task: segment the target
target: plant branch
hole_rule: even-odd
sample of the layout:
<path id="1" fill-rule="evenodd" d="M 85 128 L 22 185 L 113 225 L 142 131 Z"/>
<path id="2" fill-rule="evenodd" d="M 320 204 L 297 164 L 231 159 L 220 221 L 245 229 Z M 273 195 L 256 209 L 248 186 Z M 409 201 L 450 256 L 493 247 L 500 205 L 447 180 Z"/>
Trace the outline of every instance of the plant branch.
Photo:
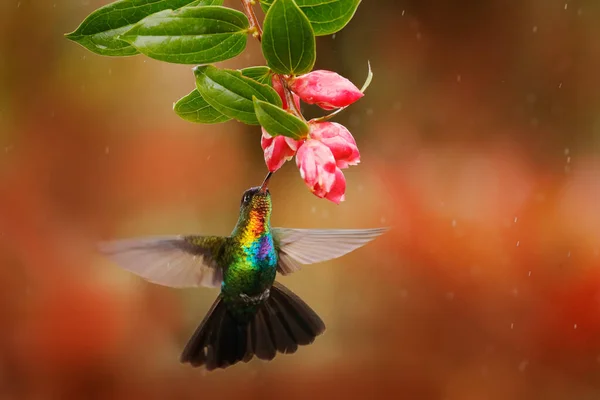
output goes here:
<path id="1" fill-rule="evenodd" d="M 301 112 L 296 105 L 296 103 L 294 100 L 293 94 L 289 88 L 286 80 L 283 75 L 276 74 L 276 77 L 279 79 L 283 89 L 288 107 L 288 108 L 294 115 L 298 117 L 304 121 L 306 121 L 304 117 Z"/>
<path id="2" fill-rule="evenodd" d="M 253 36 L 256 37 L 259 42 L 262 40 L 262 29 L 254 11 L 252 6 L 255 4 L 255 0 L 241 0 L 245 12 L 249 20 L 250 24 L 250 31 L 253 31 Z"/>
<path id="3" fill-rule="evenodd" d="M 256 0 L 241 0 L 245 12 L 250 22 L 250 31 L 252 31 L 255 38 L 261 43 L 262 38 L 262 29 L 254 11 L 253 6 L 256 2 Z M 284 75 L 274 74 L 277 79 L 279 79 L 283 89 L 288 108 L 294 115 L 305 121 L 306 120 L 296 105 L 292 93 L 287 84 L 287 80 Z"/>

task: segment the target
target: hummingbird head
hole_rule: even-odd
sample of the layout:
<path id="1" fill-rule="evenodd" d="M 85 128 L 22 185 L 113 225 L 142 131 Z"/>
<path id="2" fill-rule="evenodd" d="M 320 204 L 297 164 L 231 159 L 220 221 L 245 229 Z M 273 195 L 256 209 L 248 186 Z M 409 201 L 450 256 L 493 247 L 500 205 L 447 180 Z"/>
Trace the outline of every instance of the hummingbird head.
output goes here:
<path id="1" fill-rule="evenodd" d="M 242 233 L 249 241 L 262 235 L 270 230 L 270 219 L 272 206 L 270 193 L 267 186 L 272 173 L 269 173 L 261 186 L 251 188 L 245 191 L 241 200 L 239 219 L 234 232 Z"/>
<path id="2" fill-rule="evenodd" d="M 270 213 L 271 209 L 271 197 L 270 193 L 268 189 L 261 189 L 261 187 L 252 187 L 244 192 L 241 201 L 241 215 L 252 211 L 259 213 Z"/>
<path id="3" fill-rule="evenodd" d="M 258 238 L 270 230 L 270 220 L 272 203 L 270 192 L 266 189 L 261 191 L 261 187 L 252 187 L 244 192 L 241 201 L 239 220 L 233 233 L 241 233 L 247 241 L 252 241 Z"/>

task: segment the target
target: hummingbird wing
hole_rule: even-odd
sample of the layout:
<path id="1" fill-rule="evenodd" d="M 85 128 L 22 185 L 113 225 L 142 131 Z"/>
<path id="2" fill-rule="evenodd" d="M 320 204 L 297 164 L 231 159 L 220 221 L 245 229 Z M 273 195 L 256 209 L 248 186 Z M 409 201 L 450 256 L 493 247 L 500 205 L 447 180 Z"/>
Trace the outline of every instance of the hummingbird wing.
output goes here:
<path id="1" fill-rule="evenodd" d="M 271 228 L 276 247 L 279 251 L 278 272 L 285 276 L 301 269 L 301 265 L 312 264 L 338 258 L 366 244 L 387 231 L 389 228 L 382 228 L 355 230 L 317 230 L 303 229 Z"/>
<path id="2" fill-rule="evenodd" d="M 148 281 L 160 285 L 179 288 L 186 287 L 219 287 L 223 278 L 223 272 L 216 260 L 216 256 L 226 242 L 228 238 L 217 236 L 168 236 L 164 237 L 154 237 L 138 238 L 110 241 L 99 243 L 98 250 L 122 268 L 144 278 Z"/>

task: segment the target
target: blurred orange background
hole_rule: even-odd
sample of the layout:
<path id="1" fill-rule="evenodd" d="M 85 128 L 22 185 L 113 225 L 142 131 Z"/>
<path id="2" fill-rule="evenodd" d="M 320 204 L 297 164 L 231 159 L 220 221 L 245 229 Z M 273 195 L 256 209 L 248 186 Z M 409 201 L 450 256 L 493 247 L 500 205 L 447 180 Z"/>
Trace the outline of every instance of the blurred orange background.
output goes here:
<path id="1" fill-rule="evenodd" d="M 228 234 L 236 222 L 240 197 L 245 188 L 259 184 L 265 174 L 258 129 L 234 122 L 213 126 L 193 125 L 177 118 L 171 104 L 194 88 L 191 66 L 164 64 L 144 57 L 110 58 L 97 56 L 62 37 L 107 0 L 1 1 L 0 10 L 0 399 L 384 398 L 423 399 L 600 399 L 600 23 L 600 2 L 593 0 L 456 1 L 452 0 L 364 0 L 349 27 L 332 37 L 319 38 L 317 68 L 335 70 L 361 86 L 370 60 L 376 77 L 366 96 L 337 118 L 353 132 L 362 152 L 362 164 L 347 171 L 347 201 L 338 206 L 312 196 L 291 162 L 273 178 L 274 226 L 325 228 L 393 227 L 387 235 L 344 258 L 308 268 L 280 280 L 308 302 L 328 324 L 326 334 L 292 356 L 280 355 L 270 363 L 254 361 L 210 374 L 178 363 L 180 351 L 216 296 L 215 289 L 175 290 L 146 283 L 94 254 L 96 240 L 118 237 L 177 233 Z M 257 42 L 250 42 L 246 53 L 221 65 L 239 68 L 263 63 Z M 237 0 L 225 4 L 239 8 Z"/>

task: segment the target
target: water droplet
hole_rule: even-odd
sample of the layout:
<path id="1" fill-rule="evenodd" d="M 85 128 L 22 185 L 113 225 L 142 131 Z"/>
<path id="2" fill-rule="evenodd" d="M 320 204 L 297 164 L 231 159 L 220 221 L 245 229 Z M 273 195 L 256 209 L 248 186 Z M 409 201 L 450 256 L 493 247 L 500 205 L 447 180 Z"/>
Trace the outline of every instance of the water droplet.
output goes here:
<path id="1" fill-rule="evenodd" d="M 520 241 L 517 241 L 516 246 L 519 247 L 520 245 Z"/>
<path id="2" fill-rule="evenodd" d="M 533 26 L 532 31 L 533 33 L 537 33 L 538 29 L 538 28 L 537 26 Z"/>
<path id="3" fill-rule="evenodd" d="M 515 216 L 514 221 L 514 223 L 517 223 L 518 221 L 518 217 Z"/>
<path id="4" fill-rule="evenodd" d="M 511 323 L 510 328 L 511 330 L 514 329 L 514 323 Z"/>
<path id="5" fill-rule="evenodd" d="M 574 329 L 577 329 L 577 324 L 574 324 Z"/>
<path id="6" fill-rule="evenodd" d="M 107 145 L 105 148 L 105 154 L 108 155 L 109 153 L 109 148 Z"/>
<path id="7" fill-rule="evenodd" d="M 452 220 L 452 223 L 451 224 L 453 228 L 457 226 L 457 222 L 456 220 Z"/>
<path id="8" fill-rule="evenodd" d="M 520 372 L 524 372 L 526 368 L 528 365 L 529 361 L 526 359 L 522 361 L 521 362 L 518 367 L 518 368 Z"/>

